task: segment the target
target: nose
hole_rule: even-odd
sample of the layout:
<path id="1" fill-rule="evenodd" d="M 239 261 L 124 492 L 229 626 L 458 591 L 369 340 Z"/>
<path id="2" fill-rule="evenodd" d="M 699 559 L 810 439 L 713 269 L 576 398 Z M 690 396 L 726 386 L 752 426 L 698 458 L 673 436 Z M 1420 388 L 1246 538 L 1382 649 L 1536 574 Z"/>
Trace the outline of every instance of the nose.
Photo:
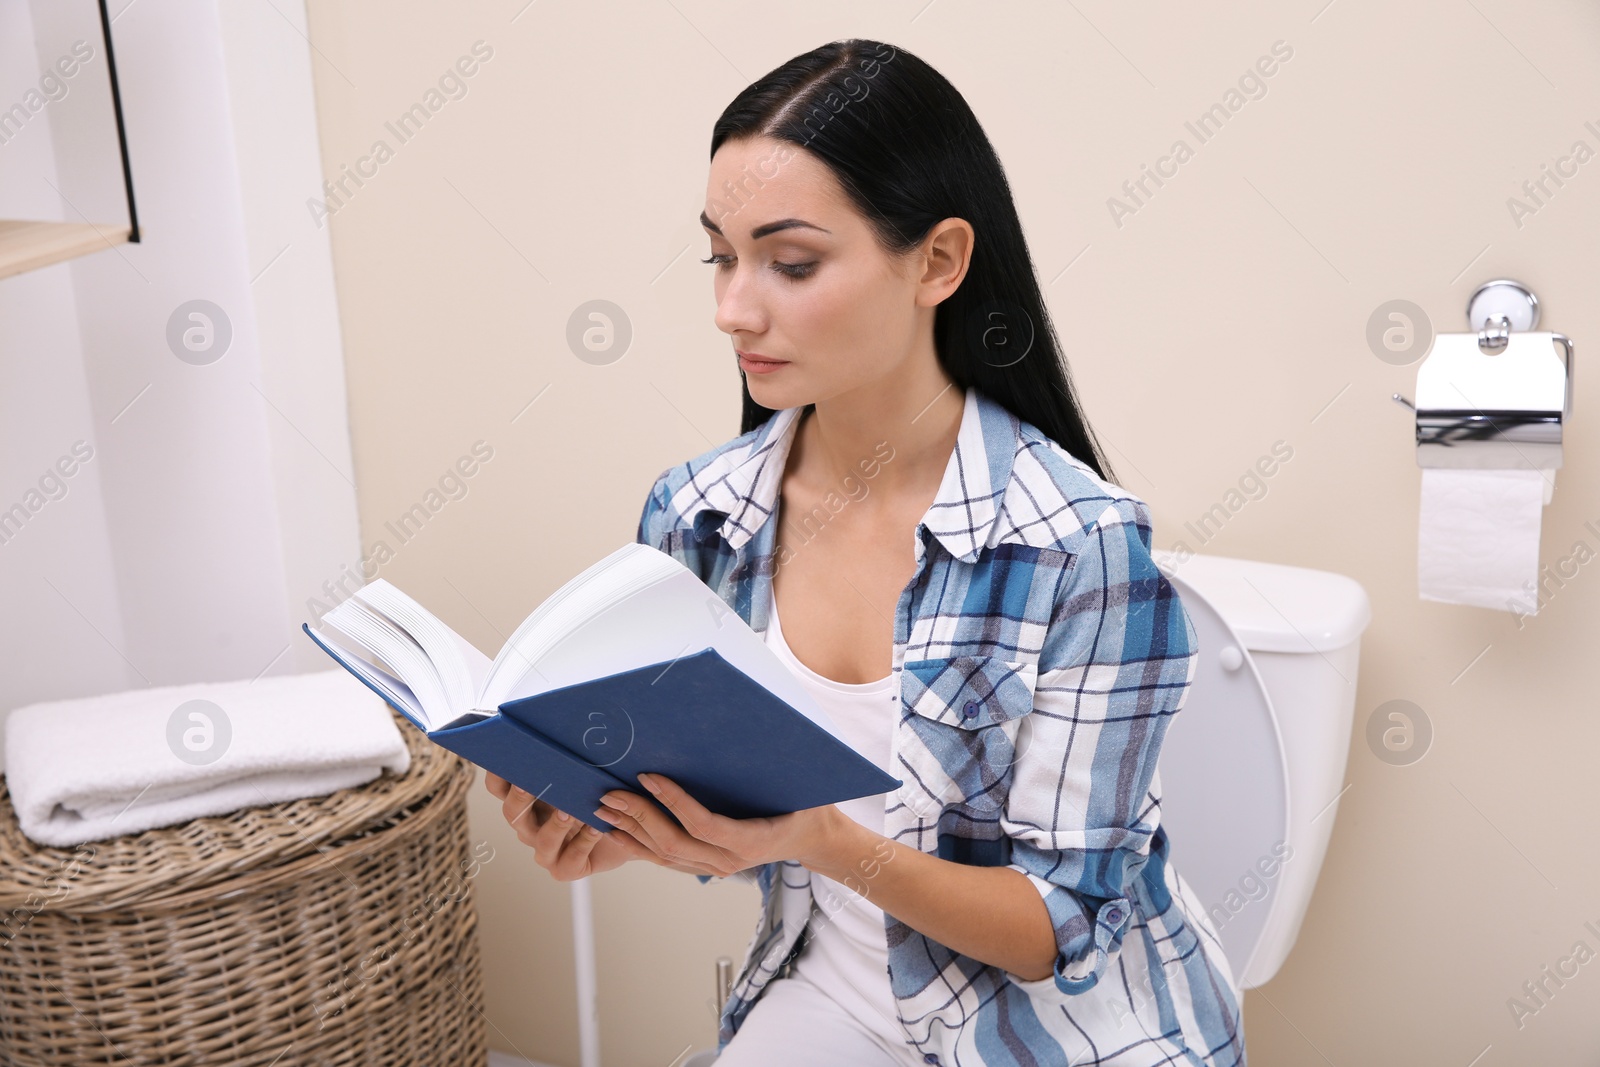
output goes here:
<path id="1" fill-rule="evenodd" d="M 738 334 L 758 335 L 764 332 L 765 327 L 756 290 L 751 281 L 736 265 L 720 295 L 714 321 L 721 331 L 731 336 Z"/>

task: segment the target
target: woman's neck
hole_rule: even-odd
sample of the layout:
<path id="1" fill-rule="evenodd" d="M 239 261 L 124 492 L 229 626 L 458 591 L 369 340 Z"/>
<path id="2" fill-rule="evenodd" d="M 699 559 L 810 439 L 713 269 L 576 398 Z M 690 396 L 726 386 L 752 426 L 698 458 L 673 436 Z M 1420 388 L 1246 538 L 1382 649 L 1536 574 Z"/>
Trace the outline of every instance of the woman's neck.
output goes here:
<path id="1" fill-rule="evenodd" d="M 936 493 L 958 436 L 965 403 L 965 392 L 947 379 L 929 391 L 903 389 L 889 395 L 861 390 L 817 402 L 809 413 L 802 411 L 792 447 L 798 451 L 788 467 L 804 471 L 808 483 L 836 486 L 848 478 L 861 478 L 863 463 L 881 465 L 873 480 L 874 488 L 892 498 L 913 495 L 920 497 Z"/>

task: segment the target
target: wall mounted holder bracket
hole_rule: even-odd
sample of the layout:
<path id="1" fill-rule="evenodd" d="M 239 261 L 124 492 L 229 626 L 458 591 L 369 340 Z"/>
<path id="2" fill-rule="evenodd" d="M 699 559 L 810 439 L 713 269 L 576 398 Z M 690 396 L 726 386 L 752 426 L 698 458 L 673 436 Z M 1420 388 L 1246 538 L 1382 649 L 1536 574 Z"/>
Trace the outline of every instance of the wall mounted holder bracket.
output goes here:
<path id="1" fill-rule="evenodd" d="M 1472 333 L 1438 334 L 1418 369 L 1415 405 L 1396 392 L 1392 398 L 1415 412 L 1417 460 L 1420 467 L 1556 470 L 1562 466 L 1563 427 L 1571 416 L 1574 345 L 1568 337 L 1558 333 L 1537 334 L 1541 306 L 1530 288 L 1512 279 L 1497 279 L 1482 284 L 1468 301 L 1467 316 Z M 1555 345 L 1563 350 L 1558 360 Z"/>

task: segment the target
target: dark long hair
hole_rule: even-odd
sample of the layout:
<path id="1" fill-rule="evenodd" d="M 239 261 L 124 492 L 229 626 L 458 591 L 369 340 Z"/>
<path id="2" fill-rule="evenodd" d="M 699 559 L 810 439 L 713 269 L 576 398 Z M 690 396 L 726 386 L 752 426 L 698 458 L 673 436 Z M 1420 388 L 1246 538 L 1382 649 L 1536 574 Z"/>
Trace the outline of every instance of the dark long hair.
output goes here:
<path id="1" fill-rule="evenodd" d="M 804 148 L 830 167 L 854 205 L 870 223 L 882 247 L 894 256 L 910 252 L 940 220 L 956 216 L 971 223 L 976 237 L 968 272 L 957 289 L 935 308 L 934 341 L 939 363 L 960 389 L 974 386 L 1112 482 L 1111 469 L 1081 411 L 1037 280 L 1003 167 L 968 103 L 946 78 L 911 53 L 874 40 L 848 39 L 826 44 L 789 60 L 745 88 L 716 120 L 711 143 L 712 157 L 726 140 L 766 136 Z M 742 434 L 764 423 L 774 412 L 754 402 L 742 375 Z"/>

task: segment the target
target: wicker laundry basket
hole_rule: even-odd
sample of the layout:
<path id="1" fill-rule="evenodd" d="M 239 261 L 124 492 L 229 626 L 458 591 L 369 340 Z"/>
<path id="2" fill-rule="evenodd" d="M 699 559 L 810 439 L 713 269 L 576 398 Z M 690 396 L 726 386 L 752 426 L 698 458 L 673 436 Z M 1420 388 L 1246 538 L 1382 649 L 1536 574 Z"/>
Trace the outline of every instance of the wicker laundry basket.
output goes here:
<path id="1" fill-rule="evenodd" d="M 68 848 L 42 848 L 20 834 L 8 794 L 0 789 L 0 1063 L 12 1067 L 107 1065 L 371 1065 L 375 1067 L 479 1067 L 487 1061 L 480 954 L 471 879 L 489 858 L 469 843 L 465 800 L 473 767 L 401 724 L 413 760 L 405 776 L 386 774 L 362 787 Z"/>

